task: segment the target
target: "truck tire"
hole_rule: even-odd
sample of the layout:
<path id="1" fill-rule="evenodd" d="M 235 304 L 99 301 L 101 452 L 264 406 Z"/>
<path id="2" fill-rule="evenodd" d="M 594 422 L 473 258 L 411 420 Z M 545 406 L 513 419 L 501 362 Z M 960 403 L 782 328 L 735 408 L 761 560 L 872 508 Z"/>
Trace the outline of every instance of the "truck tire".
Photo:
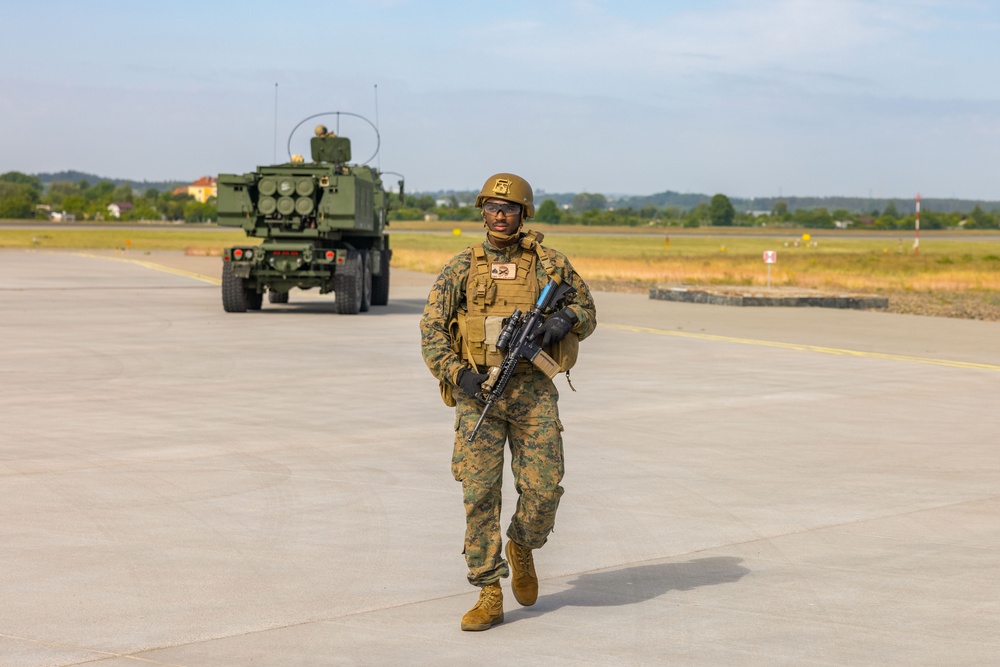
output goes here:
<path id="1" fill-rule="evenodd" d="M 356 250 L 350 250 L 343 265 L 338 268 L 334 278 L 334 290 L 336 297 L 335 306 L 338 314 L 356 314 L 360 311 L 363 294 L 363 277 L 362 273 L 363 263 L 361 256 Z"/>
<path id="2" fill-rule="evenodd" d="M 285 304 L 289 303 L 289 292 L 280 292 L 272 290 L 268 290 L 268 299 L 269 303 L 276 304 Z"/>
<path id="3" fill-rule="evenodd" d="M 383 306 L 388 304 L 389 296 L 389 284 L 390 272 L 389 267 L 391 252 L 386 249 L 379 250 L 380 258 L 381 275 L 373 276 L 372 285 L 372 291 L 371 304 L 378 306 Z"/>
<path id="4" fill-rule="evenodd" d="M 363 280 L 362 298 L 360 308 L 360 312 L 368 312 L 372 304 L 372 270 L 369 252 L 363 252 L 361 255 L 363 262 L 362 274 Z"/>
<path id="5" fill-rule="evenodd" d="M 232 266 L 229 262 L 224 262 L 222 276 L 222 299 L 225 312 L 246 312 L 248 308 L 247 299 L 246 280 L 241 278 L 237 278 L 233 273 Z"/>
<path id="6" fill-rule="evenodd" d="M 245 290 L 247 309 L 250 310 L 257 311 L 261 310 L 263 299 L 263 294 L 253 289 L 248 288 Z"/>

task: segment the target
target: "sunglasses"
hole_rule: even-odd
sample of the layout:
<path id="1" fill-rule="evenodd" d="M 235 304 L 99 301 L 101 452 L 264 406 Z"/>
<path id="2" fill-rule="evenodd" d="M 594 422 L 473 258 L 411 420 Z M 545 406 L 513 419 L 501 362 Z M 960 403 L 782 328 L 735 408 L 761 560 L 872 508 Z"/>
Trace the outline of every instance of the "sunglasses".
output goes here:
<path id="1" fill-rule="evenodd" d="M 521 212 L 521 207 L 519 204 L 511 203 L 502 203 L 488 202 L 483 205 L 483 209 L 486 213 L 496 215 L 501 211 L 506 215 L 513 215 Z"/>

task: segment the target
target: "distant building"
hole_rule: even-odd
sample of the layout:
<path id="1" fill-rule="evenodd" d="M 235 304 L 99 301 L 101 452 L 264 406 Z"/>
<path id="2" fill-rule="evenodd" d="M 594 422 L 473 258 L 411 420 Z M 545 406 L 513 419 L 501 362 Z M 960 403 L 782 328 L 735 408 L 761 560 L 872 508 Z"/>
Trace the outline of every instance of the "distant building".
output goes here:
<path id="1" fill-rule="evenodd" d="M 115 202 L 108 205 L 107 209 L 112 217 L 116 218 L 120 218 L 122 214 L 132 210 L 134 204 L 127 202 Z"/>
<path id="2" fill-rule="evenodd" d="M 191 195 L 195 200 L 201 203 L 206 203 L 209 198 L 217 197 L 217 179 L 209 176 L 204 176 L 187 187 L 187 193 Z"/>

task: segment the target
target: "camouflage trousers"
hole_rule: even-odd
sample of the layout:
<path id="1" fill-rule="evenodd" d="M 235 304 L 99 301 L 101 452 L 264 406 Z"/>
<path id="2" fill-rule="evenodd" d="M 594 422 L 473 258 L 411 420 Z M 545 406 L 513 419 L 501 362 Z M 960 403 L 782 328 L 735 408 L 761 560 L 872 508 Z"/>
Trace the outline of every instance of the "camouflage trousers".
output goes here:
<path id="1" fill-rule="evenodd" d="M 552 381 L 533 367 L 515 373 L 502 398 L 494 404 L 472 443 L 465 442 L 482 412 L 483 404 L 470 398 L 459 388 L 455 388 L 456 408 L 456 432 L 452 469 L 455 479 L 462 483 L 466 515 L 465 556 L 469 570 L 468 581 L 482 587 L 510 574 L 503 556 L 500 527 L 501 515 L 501 491 L 505 450 L 509 443 L 511 463 L 518 499 L 507 533 L 508 538 L 527 548 L 536 549 L 544 545 L 554 525 L 556 512 L 563 489 L 560 485 L 564 472 L 562 428 L 557 409 L 558 392 Z"/>

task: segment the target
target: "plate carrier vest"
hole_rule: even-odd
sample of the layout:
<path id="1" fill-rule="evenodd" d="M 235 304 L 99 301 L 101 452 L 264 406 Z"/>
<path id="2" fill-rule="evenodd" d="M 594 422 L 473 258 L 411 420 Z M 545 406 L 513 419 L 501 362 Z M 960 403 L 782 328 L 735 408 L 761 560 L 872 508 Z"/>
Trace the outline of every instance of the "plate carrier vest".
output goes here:
<path id="1" fill-rule="evenodd" d="M 506 318 L 517 308 L 526 314 L 534 307 L 540 292 L 535 266 L 539 261 L 549 278 L 558 283 L 563 282 L 545 248 L 541 244 L 543 233 L 528 230 L 519 242 L 524 251 L 515 263 L 516 271 L 514 278 L 494 279 L 492 267 L 481 244 L 470 246 L 472 260 L 466 280 L 466 311 L 459 311 L 448 326 L 454 351 L 478 372 L 486 372 L 490 367 L 500 365 L 505 355 L 495 347 Z M 568 373 L 575 363 L 578 355 L 579 339 L 577 334 L 570 332 L 563 340 L 548 347 L 545 351 L 559 364 L 559 371 Z M 451 384 L 441 381 L 442 400 L 449 406 L 455 406 Z"/>

